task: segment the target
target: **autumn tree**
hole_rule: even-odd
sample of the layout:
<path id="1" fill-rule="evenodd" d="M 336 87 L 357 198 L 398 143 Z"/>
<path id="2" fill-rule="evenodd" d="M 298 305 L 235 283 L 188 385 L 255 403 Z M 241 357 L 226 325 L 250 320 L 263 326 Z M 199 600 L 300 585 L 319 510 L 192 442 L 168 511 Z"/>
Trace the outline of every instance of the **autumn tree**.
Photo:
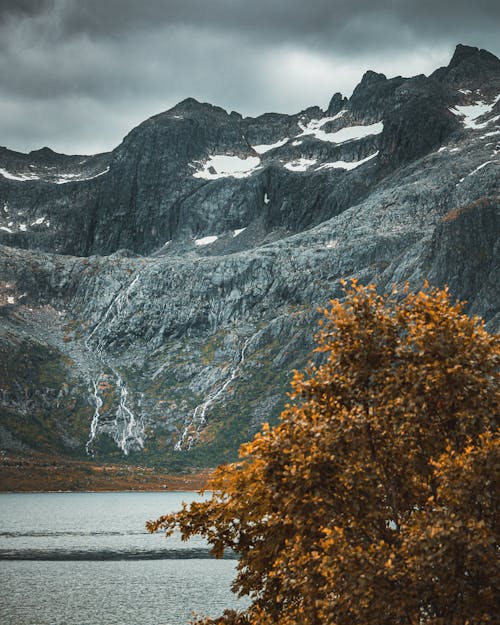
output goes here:
<path id="1" fill-rule="evenodd" d="M 293 376 L 291 399 L 275 428 L 266 424 L 253 441 L 240 447 L 240 461 L 217 469 L 208 488 L 213 492 L 209 500 L 184 506 L 182 510 L 147 524 L 150 531 L 165 529 L 168 535 L 178 528 L 185 539 L 199 533 L 207 539 L 216 558 L 229 548 L 239 554 L 234 590 L 251 598 L 250 607 L 238 613 L 229 611 L 219 618 L 200 622 L 239 625 L 484 625 L 495 621 L 500 611 L 494 587 L 498 582 L 498 529 L 499 439 L 498 435 L 500 343 L 498 337 L 488 334 L 479 320 L 464 316 L 461 305 L 452 303 L 448 291 L 427 288 L 416 294 L 378 295 L 374 288 L 353 284 L 346 288 L 345 302 L 334 300 L 325 313 L 317 338 L 318 365 Z"/>

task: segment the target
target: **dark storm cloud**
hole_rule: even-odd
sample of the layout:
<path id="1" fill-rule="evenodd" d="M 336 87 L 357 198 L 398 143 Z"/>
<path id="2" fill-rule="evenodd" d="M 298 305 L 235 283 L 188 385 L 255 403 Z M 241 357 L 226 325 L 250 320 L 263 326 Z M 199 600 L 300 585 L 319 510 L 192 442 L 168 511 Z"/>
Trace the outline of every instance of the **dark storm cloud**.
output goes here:
<path id="1" fill-rule="evenodd" d="M 0 0 L 0 19 L 3 19 L 8 16 L 21 14 L 28 15 L 34 15 L 48 9 L 51 4 L 51 0 Z"/>
<path id="2" fill-rule="evenodd" d="M 484 29 L 498 38 L 500 3 L 496 0 L 418 0 L 381 0 L 375 3 L 371 0 L 280 0 L 150 0 L 140 2 L 134 0 L 69 0 L 56 4 L 68 33 L 85 33 L 98 36 L 105 36 L 161 26 L 190 25 L 197 28 L 237 32 L 261 39 L 273 39 L 277 36 L 294 40 L 305 37 L 317 42 L 352 53 L 357 48 L 376 43 L 377 48 L 391 47 L 399 38 L 402 30 L 391 28 L 398 23 L 405 33 L 413 33 L 420 38 L 453 35 L 458 31 L 468 32 L 473 27 Z M 344 35 L 361 30 L 366 36 L 354 42 Z M 386 37 L 378 38 L 381 31 L 385 32 Z M 376 40 L 372 41 L 371 33 L 376 34 Z"/>
<path id="3" fill-rule="evenodd" d="M 94 151 L 112 148 L 133 125 L 190 95 L 249 115 L 271 110 L 293 112 L 312 104 L 325 106 L 331 93 L 338 90 L 348 94 L 366 69 L 375 69 L 390 75 L 428 72 L 447 62 L 457 42 L 484 47 L 499 55 L 500 3 L 487 0 L 428 1 L 384 0 L 379 2 L 332 0 L 147 0 L 0 0 L 0 144 L 25 151 L 46 144 L 63 151 Z"/>

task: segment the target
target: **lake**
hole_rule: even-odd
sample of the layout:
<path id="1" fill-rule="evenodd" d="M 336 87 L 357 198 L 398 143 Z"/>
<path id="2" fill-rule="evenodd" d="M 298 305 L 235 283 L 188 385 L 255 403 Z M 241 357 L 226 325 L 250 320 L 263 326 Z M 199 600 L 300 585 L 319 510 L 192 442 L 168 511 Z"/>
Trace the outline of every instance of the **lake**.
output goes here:
<path id="1" fill-rule="evenodd" d="M 229 557 L 217 561 L 210 557 L 206 543 L 200 537 L 183 543 L 177 535 L 167 539 L 161 534 L 149 535 L 145 529 L 145 521 L 180 508 L 182 501 L 192 501 L 200 496 L 194 493 L 78 493 L 0 494 L 0 625 L 182 625 L 188 622 L 193 613 L 216 616 L 226 608 L 236 608 L 244 605 L 229 589 L 235 574 L 236 559 Z"/>

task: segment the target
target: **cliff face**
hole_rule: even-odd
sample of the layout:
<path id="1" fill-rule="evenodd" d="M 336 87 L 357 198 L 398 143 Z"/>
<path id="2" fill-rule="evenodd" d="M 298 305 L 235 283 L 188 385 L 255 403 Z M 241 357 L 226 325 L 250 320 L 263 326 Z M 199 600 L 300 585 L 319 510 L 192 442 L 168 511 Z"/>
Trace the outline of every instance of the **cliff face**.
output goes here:
<path id="1" fill-rule="evenodd" d="M 339 278 L 358 277 L 362 282 L 376 281 L 382 289 L 407 281 L 416 289 L 427 279 L 438 285 L 449 284 L 454 296 L 467 299 L 470 312 L 483 316 L 489 328 L 498 329 L 500 299 L 498 289 L 500 61 L 487 52 L 459 45 L 450 65 L 427 77 L 390 78 L 368 71 L 349 100 L 335 93 L 326 112 L 315 107 L 294 115 L 267 114 L 251 119 L 190 99 L 138 126 L 113 152 L 89 157 L 58 155 L 46 149 L 24 155 L 0 149 L 0 348 L 1 352 L 0 439 L 4 447 L 31 447 L 111 458 L 125 454 L 134 462 L 164 462 L 173 466 L 212 464 L 233 457 L 239 443 L 252 435 L 262 422 L 279 414 L 292 368 L 304 366 L 311 349 L 318 307 L 339 294 Z"/>

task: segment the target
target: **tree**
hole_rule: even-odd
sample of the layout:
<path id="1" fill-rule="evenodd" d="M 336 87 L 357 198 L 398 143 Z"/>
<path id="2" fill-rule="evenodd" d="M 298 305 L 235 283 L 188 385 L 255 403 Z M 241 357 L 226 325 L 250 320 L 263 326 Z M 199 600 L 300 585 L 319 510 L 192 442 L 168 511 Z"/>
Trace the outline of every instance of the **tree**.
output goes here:
<path id="1" fill-rule="evenodd" d="M 253 441 L 241 447 L 239 462 L 217 468 L 210 483 L 211 498 L 148 523 L 149 531 L 165 529 L 168 535 L 178 528 L 185 540 L 198 533 L 206 537 L 216 558 L 228 547 L 240 555 L 234 591 L 250 597 L 251 605 L 240 613 L 229 611 L 218 619 L 199 622 L 225 624 L 334 625 L 481 625 L 493 622 L 500 610 L 495 598 L 496 560 L 499 545 L 496 498 L 499 481 L 499 438 L 498 434 L 500 339 L 486 332 L 481 321 L 464 316 L 461 304 L 452 304 L 448 291 L 427 288 L 416 294 L 377 295 L 374 286 L 362 287 L 353 281 L 343 303 L 334 299 L 325 313 L 317 337 L 319 364 L 293 376 L 291 399 L 275 428 L 265 424 Z"/>

